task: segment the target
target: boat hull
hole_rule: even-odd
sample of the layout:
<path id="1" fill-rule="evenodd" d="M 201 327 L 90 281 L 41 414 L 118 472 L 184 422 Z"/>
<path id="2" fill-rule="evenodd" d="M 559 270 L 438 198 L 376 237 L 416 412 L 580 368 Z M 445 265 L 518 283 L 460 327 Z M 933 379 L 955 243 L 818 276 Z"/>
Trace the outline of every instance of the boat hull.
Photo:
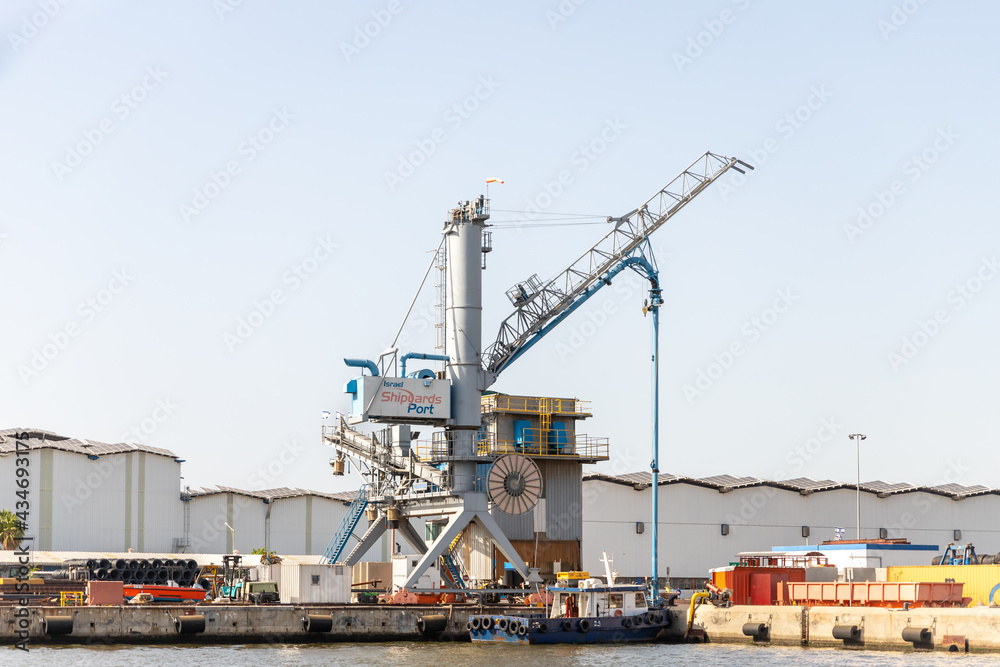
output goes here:
<path id="1" fill-rule="evenodd" d="M 650 642 L 655 640 L 662 631 L 669 627 L 670 615 L 664 611 L 658 611 L 627 618 L 617 617 L 551 619 L 535 616 L 478 615 L 470 617 L 470 637 L 473 642 L 482 643 L 552 644 L 617 644 Z"/>
<path id="2" fill-rule="evenodd" d="M 165 601 L 173 602 L 194 601 L 200 602 L 205 600 L 207 590 L 196 588 L 150 585 L 124 585 L 124 597 L 130 599 L 143 592 L 151 594 L 154 601 L 158 602 Z"/>

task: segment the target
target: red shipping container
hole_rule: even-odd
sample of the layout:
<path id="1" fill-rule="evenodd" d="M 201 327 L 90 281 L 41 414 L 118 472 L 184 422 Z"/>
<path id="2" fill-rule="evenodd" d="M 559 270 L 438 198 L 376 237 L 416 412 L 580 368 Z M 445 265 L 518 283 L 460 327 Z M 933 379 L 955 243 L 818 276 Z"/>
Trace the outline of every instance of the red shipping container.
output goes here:
<path id="1" fill-rule="evenodd" d="M 89 581 L 87 587 L 87 603 L 90 605 L 122 605 L 124 601 L 124 585 L 122 581 Z"/>
<path id="2" fill-rule="evenodd" d="M 789 573 L 771 573 L 759 572 L 751 574 L 750 581 L 750 604 L 755 605 L 774 605 L 778 600 L 778 589 L 779 585 L 786 585 L 789 581 Z"/>
<path id="3" fill-rule="evenodd" d="M 730 573 L 731 577 L 733 594 L 731 599 L 733 604 L 760 604 L 771 605 L 775 604 L 778 598 L 777 593 L 779 582 L 805 582 L 805 570 L 801 568 L 769 567 L 748 567 L 738 566 Z M 762 575 L 768 577 L 767 584 L 760 584 L 761 590 L 757 599 L 767 599 L 766 603 L 754 601 L 753 586 L 753 576 Z M 772 582 L 770 577 L 781 577 Z"/>

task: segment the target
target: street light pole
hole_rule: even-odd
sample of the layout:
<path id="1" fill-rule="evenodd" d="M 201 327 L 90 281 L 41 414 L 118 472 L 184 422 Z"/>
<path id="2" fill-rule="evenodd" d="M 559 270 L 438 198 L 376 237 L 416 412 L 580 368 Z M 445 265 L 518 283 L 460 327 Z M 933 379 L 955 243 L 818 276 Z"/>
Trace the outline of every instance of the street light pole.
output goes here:
<path id="1" fill-rule="evenodd" d="M 236 532 L 234 528 L 227 523 L 224 524 L 230 530 L 232 537 L 233 549 L 234 554 L 236 550 Z"/>
<path id="2" fill-rule="evenodd" d="M 849 435 L 849 438 L 855 441 L 857 446 L 857 476 L 856 497 L 857 519 L 857 539 L 861 541 L 860 520 L 860 442 L 866 439 L 866 435 L 858 433 Z"/>

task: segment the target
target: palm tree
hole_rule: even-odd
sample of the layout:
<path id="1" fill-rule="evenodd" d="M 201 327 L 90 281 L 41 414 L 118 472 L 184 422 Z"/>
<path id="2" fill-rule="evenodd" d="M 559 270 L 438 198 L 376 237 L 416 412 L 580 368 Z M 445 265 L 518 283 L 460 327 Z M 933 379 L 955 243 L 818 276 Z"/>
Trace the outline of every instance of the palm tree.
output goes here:
<path id="1" fill-rule="evenodd" d="M 0 543 L 4 550 L 13 550 L 24 535 L 24 531 L 23 526 L 14 513 L 8 510 L 2 510 L 0 513 Z"/>

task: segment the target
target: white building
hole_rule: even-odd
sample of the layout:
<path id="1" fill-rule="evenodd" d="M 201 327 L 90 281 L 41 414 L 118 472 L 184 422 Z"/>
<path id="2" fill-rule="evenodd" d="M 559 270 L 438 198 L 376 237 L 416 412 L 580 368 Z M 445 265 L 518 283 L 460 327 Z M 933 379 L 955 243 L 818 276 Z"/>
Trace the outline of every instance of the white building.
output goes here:
<path id="1" fill-rule="evenodd" d="M 322 555 L 347 514 L 354 493 L 328 494 L 289 488 L 254 491 L 220 487 L 180 492 L 180 460 L 169 450 L 125 443 L 111 444 L 69 438 L 37 429 L 7 429 L 0 432 L 0 509 L 18 510 L 19 490 L 28 500 L 27 534 L 35 551 L 66 551 L 188 553 L 247 553 L 266 544 L 280 555 Z M 707 577 L 709 568 L 730 564 L 739 552 L 768 551 L 775 546 L 792 548 L 834 539 L 838 527 L 846 540 L 855 538 L 855 485 L 807 479 L 779 481 L 723 476 L 698 479 L 663 474 L 660 478 L 659 523 L 659 576 L 684 589 Z M 1000 489 L 952 484 L 930 487 L 874 482 L 861 484 L 862 538 L 907 538 L 915 545 L 933 545 L 939 554 L 949 542 L 972 542 L 980 555 L 1000 551 Z M 582 568 L 600 573 L 602 550 L 613 556 L 620 577 L 638 578 L 649 575 L 651 556 L 651 478 L 649 472 L 614 476 L 592 473 L 583 476 L 581 505 L 568 506 L 560 520 L 571 520 L 582 511 Z M 393 553 L 413 553 L 406 541 L 389 531 L 361 560 L 389 561 Z M 363 515 L 343 553 L 349 553 L 366 527 Z M 540 561 L 545 561 L 547 534 L 538 533 L 537 547 Z M 481 549 L 487 556 L 480 569 L 491 569 L 491 549 Z M 414 527 L 422 534 L 427 528 L 418 521 Z M 18 469 L 27 469 L 27 477 L 18 477 Z"/>
<path id="2" fill-rule="evenodd" d="M 21 509 L 16 503 L 26 501 L 18 492 L 27 495 L 27 536 L 33 538 L 32 548 L 39 550 L 79 550 L 171 552 L 182 535 L 183 511 L 179 495 L 180 461 L 168 450 L 124 443 L 110 444 L 67 437 L 35 429 L 8 429 L 0 432 L 0 509 Z M 19 468 L 27 470 L 27 476 L 17 477 Z M 18 462 L 19 458 L 27 458 L 27 467 Z M 27 479 L 22 489 L 20 479 Z"/>
<path id="3" fill-rule="evenodd" d="M 856 485 L 800 478 L 781 482 L 726 476 L 697 479 L 661 474 L 659 494 L 659 577 L 669 577 L 673 586 L 691 588 L 691 581 L 707 578 L 709 568 L 730 564 L 738 552 L 770 551 L 773 546 L 807 545 L 835 539 L 835 528 L 843 528 L 843 539 L 856 539 Z M 1000 552 L 1000 490 L 979 486 L 970 487 L 953 484 L 931 487 L 873 482 L 861 484 L 861 538 L 906 538 L 915 544 L 936 546 L 938 555 L 952 541 L 972 542 L 980 554 Z M 614 567 L 622 577 L 645 577 L 651 573 L 651 474 L 645 472 L 622 475 L 585 474 L 583 485 L 583 568 L 601 572 L 600 558 L 603 550 L 615 558 Z M 930 564 L 932 553 L 927 554 L 926 564 Z"/>
<path id="4" fill-rule="evenodd" d="M 232 553 L 234 548 L 245 554 L 268 543 L 279 555 L 322 555 L 349 509 L 354 493 L 329 494 L 289 488 L 254 491 L 220 487 L 181 493 L 181 459 L 168 450 L 127 443 L 110 444 L 67 437 L 37 429 L 17 428 L 0 431 L 0 509 L 19 510 L 17 502 L 27 502 L 27 532 L 33 551 L 112 552 L 175 553 Z M 389 561 L 392 554 L 394 535 L 390 532 L 362 558 L 366 560 Z M 412 553 L 403 539 L 398 539 L 400 554 Z M 366 526 L 363 517 L 354 534 L 363 533 Z M 345 556 L 358 541 L 352 537 L 345 549 Z M 18 467 L 28 471 L 25 477 L 18 477 Z M 18 479 L 27 479 L 20 489 Z"/>
<path id="5" fill-rule="evenodd" d="M 225 487 L 197 489 L 186 494 L 189 516 L 189 550 L 201 553 L 232 553 L 234 549 L 246 554 L 254 549 L 266 547 L 278 554 L 322 555 L 347 514 L 355 493 L 349 492 L 328 494 L 298 489 L 283 488 L 257 491 L 250 491 Z M 388 531 L 382 540 L 366 553 L 362 560 L 389 561 L 392 554 L 392 531 Z M 363 515 L 354 531 L 355 535 L 363 534 L 367 524 Z M 357 543 L 357 538 L 350 538 L 343 552 L 344 558 Z M 399 553 L 411 553 L 404 540 L 398 538 Z"/>

